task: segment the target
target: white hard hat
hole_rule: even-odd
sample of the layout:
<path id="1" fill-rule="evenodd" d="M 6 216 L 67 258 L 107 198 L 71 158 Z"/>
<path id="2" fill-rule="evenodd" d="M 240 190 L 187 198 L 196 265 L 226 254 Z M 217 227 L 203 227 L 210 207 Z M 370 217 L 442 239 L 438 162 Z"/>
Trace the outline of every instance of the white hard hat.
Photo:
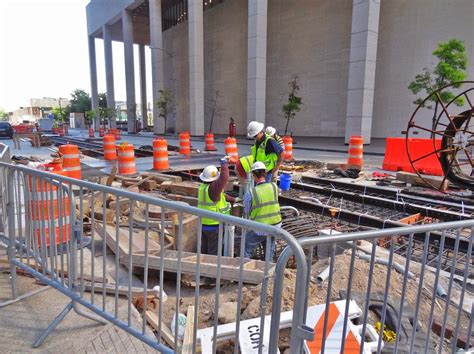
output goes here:
<path id="1" fill-rule="evenodd" d="M 254 137 L 262 131 L 263 131 L 264 127 L 264 124 L 256 121 L 253 121 L 249 123 L 247 129 L 248 137 L 254 138 L 252 137 Z"/>
<path id="2" fill-rule="evenodd" d="M 276 129 L 270 126 L 268 126 L 265 131 L 266 134 L 270 136 L 272 136 L 276 133 Z"/>
<path id="3" fill-rule="evenodd" d="M 255 162 L 252 166 L 251 169 L 252 173 L 253 171 L 262 170 L 266 170 L 266 167 L 264 163 L 260 161 Z"/>
<path id="4" fill-rule="evenodd" d="M 211 182 L 216 180 L 219 178 L 220 174 L 216 166 L 212 165 L 208 166 L 207 166 L 199 176 L 202 181 L 205 182 Z"/>

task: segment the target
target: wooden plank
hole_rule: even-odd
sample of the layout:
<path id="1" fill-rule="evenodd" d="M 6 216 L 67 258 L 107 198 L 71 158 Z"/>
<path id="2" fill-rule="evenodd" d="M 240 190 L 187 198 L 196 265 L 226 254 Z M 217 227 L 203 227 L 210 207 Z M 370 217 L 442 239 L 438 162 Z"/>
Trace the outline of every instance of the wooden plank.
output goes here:
<path id="1" fill-rule="evenodd" d="M 84 287 L 86 291 L 91 291 L 93 287 L 95 293 L 103 293 L 103 284 L 95 282 L 94 283 L 88 282 L 84 282 Z M 135 287 L 131 287 L 131 294 L 132 298 L 138 296 L 143 296 L 145 291 L 141 288 Z M 129 296 L 128 286 L 118 285 L 118 294 L 121 296 Z M 105 289 L 106 294 L 110 294 L 115 295 L 116 289 L 116 284 L 106 284 Z M 154 294 L 153 290 L 147 289 L 147 295 L 152 295 Z M 80 284 L 77 285 L 80 286 Z"/>
<path id="2" fill-rule="evenodd" d="M 186 181 L 184 182 L 176 182 L 166 181 L 161 184 L 161 189 L 164 191 L 171 193 L 178 194 L 182 194 L 187 196 L 198 197 L 198 195 L 199 183 L 195 182 L 190 182 Z"/>
<path id="3" fill-rule="evenodd" d="M 175 345 L 174 338 L 170 329 L 161 321 L 161 336 L 168 345 L 173 349 L 175 349 Z M 150 310 L 146 310 L 146 319 L 147 321 L 155 331 L 158 331 L 159 327 L 159 325 L 158 318 L 156 313 Z"/>
<path id="4" fill-rule="evenodd" d="M 265 262 L 247 259 L 244 261 L 243 278 L 244 283 L 256 284 L 260 284 L 264 276 Z M 239 281 L 240 267 L 240 258 L 222 257 L 221 258 L 221 279 L 235 281 Z M 217 256 L 209 255 L 201 255 L 200 274 L 210 278 L 216 278 L 217 272 Z M 182 257 L 180 265 L 182 273 L 194 275 L 196 270 L 197 254 L 188 252 L 182 252 Z M 163 255 L 164 271 L 177 272 L 178 266 L 178 252 L 173 250 L 166 250 Z M 148 265 L 149 269 L 153 269 L 160 270 L 162 260 L 160 256 L 148 256 Z M 145 261 L 145 256 L 133 254 L 132 258 L 133 264 L 138 267 L 144 267 Z M 270 269 L 275 266 L 272 262 L 269 266 Z M 251 263 L 247 266 L 245 265 Z"/>
<path id="5" fill-rule="evenodd" d="M 184 336 L 183 341 L 182 352 L 180 353 L 185 354 L 189 354 L 193 353 L 194 325 L 194 316 L 195 308 L 193 305 L 189 305 L 191 306 L 188 306 L 186 324 Z"/>
<path id="6" fill-rule="evenodd" d="M 112 168 L 111 172 L 107 179 L 106 184 L 106 186 L 111 186 L 114 180 L 117 173 L 117 166 L 114 165 Z"/>
<path id="7" fill-rule="evenodd" d="M 144 172 L 140 174 L 143 177 L 150 177 L 158 183 L 160 184 L 166 181 L 178 182 L 182 182 L 182 177 L 178 176 L 170 175 L 165 174 L 156 172 Z"/>
<path id="8" fill-rule="evenodd" d="M 416 174 L 402 171 L 396 172 L 396 179 L 403 182 L 413 184 L 411 185 L 430 186 Z M 423 178 L 433 185 L 435 187 L 441 190 L 447 190 L 449 181 L 446 178 L 443 183 L 443 177 L 423 175 Z"/>

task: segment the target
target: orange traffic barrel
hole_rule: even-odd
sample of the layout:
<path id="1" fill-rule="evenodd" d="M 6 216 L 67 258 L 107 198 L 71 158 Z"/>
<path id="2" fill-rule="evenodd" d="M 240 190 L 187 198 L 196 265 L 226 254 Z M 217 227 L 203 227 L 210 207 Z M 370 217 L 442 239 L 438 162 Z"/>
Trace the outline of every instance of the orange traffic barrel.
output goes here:
<path id="1" fill-rule="evenodd" d="M 284 144 L 285 154 L 284 153 L 285 159 L 285 160 L 289 161 L 293 160 L 293 155 L 292 151 L 293 149 L 292 147 L 293 145 L 291 136 L 284 136 L 282 139 Z"/>
<path id="2" fill-rule="evenodd" d="M 106 134 L 108 135 L 105 135 L 103 141 L 104 159 L 107 160 L 113 160 L 117 159 L 117 157 L 115 139 L 114 135 L 110 134 Z"/>
<path id="3" fill-rule="evenodd" d="M 349 144 L 349 155 L 347 164 L 350 166 L 357 167 L 360 169 L 363 167 L 363 138 L 360 136 L 351 136 Z"/>
<path id="4" fill-rule="evenodd" d="M 114 134 L 115 140 L 121 140 L 121 134 L 119 129 L 114 129 Z"/>
<path id="5" fill-rule="evenodd" d="M 105 131 L 103 127 L 102 127 L 100 128 L 99 129 L 99 137 L 104 137 L 104 133 Z"/>
<path id="6" fill-rule="evenodd" d="M 89 128 L 89 138 L 94 138 L 95 137 L 93 128 Z"/>
<path id="7" fill-rule="evenodd" d="M 28 176 L 29 202 L 29 216 L 32 223 L 33 234 L 36 238 L 39 246 L 50 246 L 52 240 L 57 245 L 67 242 L 70 238 L 70 200 L 65 192 L 60 193 L 56 185 L 50 183 L 48 180 L 35 178 Z M 55 169 L 49 173 L 60 175 L 67 176 L 67 172 Z M 45 241 L 43 245 L 43 236 Z"/>
<path id="8" fill-rule="evenodd" d="M 156 139 L 154 140 L 153 141 L 153 169 L 156 170 L 169 170 L 168 148 L 167 140 L 163 139 Z"/>
<path id="9" fill-rule="evenodd" d="M 69 144 L 59 146 L 59 152 L 61 153 L 63 160 L 63 169 L 66 173 L 68 177 L 74 178 L 81 179 L 81 170 L 79 154 L 79 150 L 77 145 Z"/>
<path id="10" fill-rule="evenodd" d="M 189 132 L 181 132 L 179 135 L 179 145 L 180 143 L 179 152 L 181 154 L 188 155 L 191 153 L 190 136 Z"/>
<path id="11" fill-rule="evenodd" d="M 207 133 L 205 136 L 205 151 L 216 151 L 217 149 L 215 148 L 214 135 L 213 133 Z"/>
<path id="12" fill-rule="evenodd" d="M 238 152 L 237 143 L 236 139 L 232 137 L 229 137 L 224 140 L 225 150 L 225 154 L 229 156 L 235 160 L 235 158 L 238 158 Z"/>
<path id="13" fill-rule="evenodd" d="M 136 174 L 136 168 L 134 151 L 134 147 L 132 144 L 128 144 L 125 142 L 118 146 L 118 172 L 123 175 Z"/>

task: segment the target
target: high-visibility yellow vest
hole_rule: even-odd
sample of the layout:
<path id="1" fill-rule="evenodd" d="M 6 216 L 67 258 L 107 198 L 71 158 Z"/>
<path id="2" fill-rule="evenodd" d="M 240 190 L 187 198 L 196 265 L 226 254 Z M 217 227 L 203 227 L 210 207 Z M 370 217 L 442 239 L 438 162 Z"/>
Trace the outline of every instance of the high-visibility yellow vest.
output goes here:
<path id="1" fill-rule="evenodd" d="M 251 170 L 251 166 L 252 166 L 254 162 L 254 158 L 251 154 L 247 156 L 242 157 L 239 159 L 242 167 L 246 173 L 249 173 Z"/>
<path id="2" fill-rule="evenodd" d="M 269 140 L 272 139 L 269 135 L 265 134 L 265 137 L 263 142 L 256 148 L 256 144 L 253 145 L 251 149 L 252 153 L 252 155 L 254 158 L 254 162 L 255 162 L 259 161 L 264 163 L 267 171 L 271 171 L 275 166 L 278 159 L 278 157 L 276 153 L 272 153 L 268 155 L 267 155 L 265 151 L 266 150 L 266 146 Z"/>
<path id="3" fill-rule="evenodd" d="M 252 207 L 250 215 L 252 220 L 267 224 L 273 225 L 278 224 L 282 220 L 280 212 L 280 206 L 278 200 L 278 186 L 274 183 L 266 182 L 258 185 L 251 189 L 252 203 Z"/>
<path id="4" fill-rule="evenodd" d="M 230 214 L 230 207 L 229 203 L 225 199 L 225 195 L 221 192 L 220 199 L 217 203 L 212 200 L 209 195 L 209 184 L 203 183 L 199 186 L 198 195 L 198 208 L 215 212 L 223 214 Z M 219 221 L 214 219 L 206 218 L 202 217 L 202 225 L 218 225 Z"/>

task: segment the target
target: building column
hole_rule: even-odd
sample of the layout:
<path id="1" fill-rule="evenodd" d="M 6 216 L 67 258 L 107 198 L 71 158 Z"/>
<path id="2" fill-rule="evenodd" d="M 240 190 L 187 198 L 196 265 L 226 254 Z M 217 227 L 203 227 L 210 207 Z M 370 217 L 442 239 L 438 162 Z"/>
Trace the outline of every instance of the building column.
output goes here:
<path id="1" fill-rule="evenodd" d="M 106 84 L 106 90 L 107 106 L 111 111 L 110 121 L 110 125 L 112 128 L 116 128 L 115 98 L 114 87 L 113 57 L 112 48 L 112 41 L 111 36 L 110 29 L 109 25 L 104 25 L 103 28 L 104 52 L 105 62 Z"/>
<path id="2" fill-rule="evenodd" d="M 380 5 L 380 0 L 353 0 L 351 42 L 348 86 L 345 142 L 348 143 L 351 136 L 362 136 L 366 144 L 370 144 L 371 138 L 373 104 L 376 66 L 377 46 Z"/>
<path id="3" fill-rule="evenodd" d="M 149 0 L 150 34 L 151 65 L 152 73 L 152 99 L 153 121 L 153 126 L 154 134 L 164 133 L 164 121 L 159 116 L 159 111 L 156 104 L 160 95 L 159 91 L 163 88 L 163 50 L 162 27 L 161 4 L 161 0 Z"/>
<path id="4" fill-rule="evenodd" d="M 133 40 L 133 22 L 131 14 L 128 10 L 123 10 L 122 15 L 122 24 L 124 47 L 125 68 L 126 88 L 127 112 L 127 129 L 129 133 L 136 133 L 136 105 L 135 86 Z"/>
<path id="5" fill-rule="evenodd" d="M 203 35 L 203 0 L 188 0 L 188 22 L 189 26 L 188 30 L 189 42 L 189 75 L 190 93 L 189 97 L 190 101 L 190 134 L 200 136 L 204 135 L 204 80 Z"/>
<path id="6" fill-rule="evenodd" d="M 267 0 L 248 0 L 248 50 L 247 73 L 247 123 L 251 121 L 257 121 L 265 123 L 266 80 L 266 64 L 267 42 Z"/>
<path id="7" fill-rule="evenodd" d="M 97 73 L 96 56 L 95 39 L 93 36 L 89 36 L 88 39 L 89 61 L 90 71 L 91 95 L 91 108 L 95 113 L 99 106 L 98 104 L 99 100 L 98 99 L 98 88 Z M 95 118 L 94 121 L 94 129 L 98 131 L 99 125 L 99 119 Z"/>
<path id="8" fill-rule="evenodd" d="M 145 51 L 145 46 L 141 44 L 139 46 L 139 61 L 140 83 L 140 100 L 142 119 L 142 129 L 147 128 L 148 126 L 148 115 L 147 104 L 146 81 L 146 74 Z"/>

